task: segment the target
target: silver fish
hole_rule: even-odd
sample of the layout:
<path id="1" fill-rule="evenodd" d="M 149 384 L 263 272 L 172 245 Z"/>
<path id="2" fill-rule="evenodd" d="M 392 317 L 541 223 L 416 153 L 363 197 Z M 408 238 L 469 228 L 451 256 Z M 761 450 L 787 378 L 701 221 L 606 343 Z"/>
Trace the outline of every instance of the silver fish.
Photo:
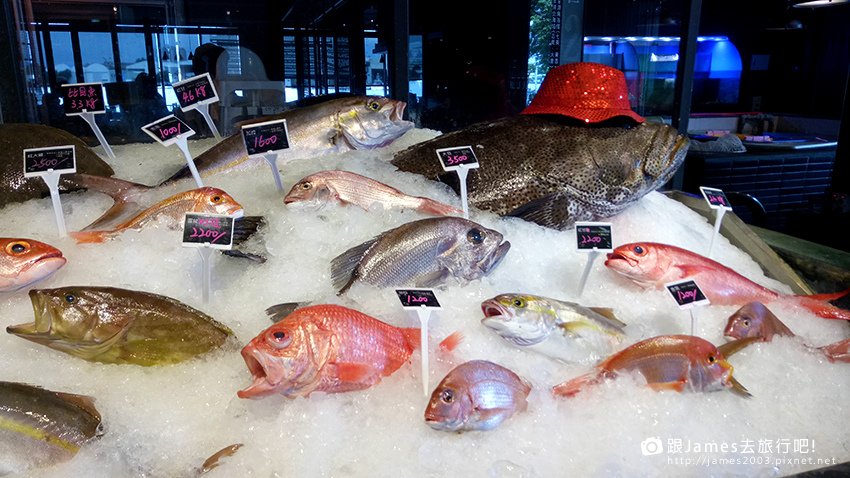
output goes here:
<path id="1" fill-rule="evenodd" d="M 481 320 L 482 324 L 515 346 L 534 351 L 565 362 L 594 362 L 610 354 L 616 345 L 622 342 L 624 335 L 623 330 L 626 325 L 615 318 L 611 309 L 585 307 L 575 303 L 526 294 L 504 294 L 482 302 L 481 307 L 485 317 Z"/>
<path id="2" fill-rule="evenodd" d="M 458 190 L 457 175 L 443 171 L 435 157 L 436 148 L 472 145 L 481 167 L 470 172 L 468 178 L 468 196 L 470 205 L 502 215 L 516 216 L 541 225 L 562 230 L 572 227 L 575 221 L 594 220 L 613 216 L 668 181 L 684 160 L 689 140 L 667 125 L 646 123 L 630 128 L 581 126 L 556 118 L 525 115 L 476 124 L 416 145 L 397 153 L 392 163 L 403 171 L 421 174 L 430 179 L 441 180 Z"/>
<path id="3" fill-rule="evenodd" d="M 380 287 L 399 286 L 430 287 L 443 284 L 450 276 L 465 281 L 481 278 L 495 268 L 510 248 L 510 243 L 503 240 L 502 234 L 465 219 L 454 217 L 440 217 L 414 221 L 385 232 L 373 239 L 350 249 L 333 259 L 331 266 L 332 284 L 339 294 L 343 293 L 357 280 Z"/>
<path id="4" fill-rule="evenodd" d="M 424 414 L 425 421 L 428 425 L 437 430 L 458 432 L 472 430 L 491 430 L 516 413 L 527 409 L 527 397 L 532 387 L 528 383 L 509 369 L 488 361 L 474 360 L 460 365 L 447 374 L 433 392 Z"/>

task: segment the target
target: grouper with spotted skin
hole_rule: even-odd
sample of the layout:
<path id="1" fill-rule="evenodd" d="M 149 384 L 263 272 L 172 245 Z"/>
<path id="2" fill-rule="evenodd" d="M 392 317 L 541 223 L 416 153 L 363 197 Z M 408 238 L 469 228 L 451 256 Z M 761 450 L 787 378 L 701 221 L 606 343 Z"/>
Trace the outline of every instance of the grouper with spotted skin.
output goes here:
<path id="1" fill-rule="evenodd" d="M 435 155 L 435 149 L 470 145 L 474 150 L 481 168 L 472 170 L 468 177 L 468 196 L 470 205 L 502 215 L 517 216 L 541 225 L 561 230 L 571 228 L 576 221 L 596 220 L 616 215 L 648 193 L 664 185 L 683 162 L 688 148 L 688 139 L 669 126 L 652 123 L 622 125 L 618 124 L 585 125 L 566 118 L 527 115 L 476 124 L 416 145 L 397 153 L 392 163 L 402 171 L 421 174 L 430 179 L 444 181 L 458 191 L 457 175 L 453 172 L 444 173 Z"/>

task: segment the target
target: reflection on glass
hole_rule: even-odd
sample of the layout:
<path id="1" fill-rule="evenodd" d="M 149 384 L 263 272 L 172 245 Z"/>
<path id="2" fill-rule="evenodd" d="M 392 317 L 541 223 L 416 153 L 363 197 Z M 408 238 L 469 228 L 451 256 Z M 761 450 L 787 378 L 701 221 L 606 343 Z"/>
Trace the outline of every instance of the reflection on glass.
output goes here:
<path id="1" fill-rule="evenodd" d="M 367 95 L 380 96 L 389 96 L 388 87 L 387 47 L 376 38 L 364 38 L 364 45 L 366 62 L 365 66 L 366 70 L 366 83 Z"/>
<path id="2" fill-rule="evenodd" d="M 112 46 L 111 35 L 106 32 L 79 32 L 79 38 L 83 69 L 84 82 L 102 82 L 104 83 L 116 81 L 115 66 L 115 61 Z"/>
<path id="3" fill-rule="evenodd" d="M 77 83 L 76 73 L 71 42 L 71 37 L 70 32 L 56 31 L 51 31 L 49 35 L 53 53 L 54 67 L 56 74 L 56 79 L 58 84 L 73 83 Z"/>
<path id="4" fill-rule="evenodd" d="M 120 56 L 120 62 L 122 74 L 124 81 L 133 81 L 141 73 L 146 73 L 148 69 L 148 64 L 146 56 L 144 33 L 138 33 L 118 32 L 118 36 Z"/>

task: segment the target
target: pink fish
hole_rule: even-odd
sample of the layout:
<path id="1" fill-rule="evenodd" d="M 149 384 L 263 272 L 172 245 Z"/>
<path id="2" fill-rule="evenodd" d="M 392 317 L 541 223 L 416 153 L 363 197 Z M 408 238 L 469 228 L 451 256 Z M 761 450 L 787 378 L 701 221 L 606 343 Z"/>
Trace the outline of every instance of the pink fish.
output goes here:
<path id="1" fill-rule="evenodd" d="M 318 172 L 304 178 L 294 185 L 284 199 L 285 204 L 290 204 L 303 201 L 327 202 L 336 201 L 346 204 L 353 204 L 367 210 L 376 204 L 381 204 L 386 208 L 407 208 L 434 215 L 463 215 L 462 211 L 448 205 L 423 197 L 409 196 L 394 188 L 364 176 L 351 172 L 334 170 Z"/>
<path id="2" fill-rule="evenodd" d="M 647 242 L 624 244 L 608 254 L 605 264 L 608 268 L 630 279 L 643 287 L 661 287 L 667 283 L 683 279 L 694 279 L 713 305 L 742 305 L 755 301 L 764 302 L 781 301 L 801 306 L 822 318 L 850 320 L 850 311 L 833 306 L 826 301 L 838 299 L 849 293 L 850 289 L 836 293 L 805 296 L 785 295 L 766 288 L 748 279 L 729 268 L 713 260 L 681 248 L 664 244 Z"/>
<path id="3" fill-rule="evenodd" d="M 62 267 L 67 262 L 61 251 L 45 243 L 31 239 L 15 238 L 0 238 L 0 292 L 8 292 L 18 290 L 48 277 Z"/>

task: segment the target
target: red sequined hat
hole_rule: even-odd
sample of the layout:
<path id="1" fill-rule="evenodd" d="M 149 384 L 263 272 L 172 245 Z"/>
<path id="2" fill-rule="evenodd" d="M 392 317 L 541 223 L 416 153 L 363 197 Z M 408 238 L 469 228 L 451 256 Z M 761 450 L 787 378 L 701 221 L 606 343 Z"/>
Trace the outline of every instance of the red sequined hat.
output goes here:
<path id="1" fill-rule="evenodd" d="M 627 116 L 641 123 L 646 120 L 630 109 L 628 92 L 624 74 L 620 70 L 598 63 L 581 62 L 557 66 L 548 72 L 531 104 L 520 113 L 523 114 L 553 114 L 569 116 L 590 123 L 597 123 L 616 116 Z"/>

